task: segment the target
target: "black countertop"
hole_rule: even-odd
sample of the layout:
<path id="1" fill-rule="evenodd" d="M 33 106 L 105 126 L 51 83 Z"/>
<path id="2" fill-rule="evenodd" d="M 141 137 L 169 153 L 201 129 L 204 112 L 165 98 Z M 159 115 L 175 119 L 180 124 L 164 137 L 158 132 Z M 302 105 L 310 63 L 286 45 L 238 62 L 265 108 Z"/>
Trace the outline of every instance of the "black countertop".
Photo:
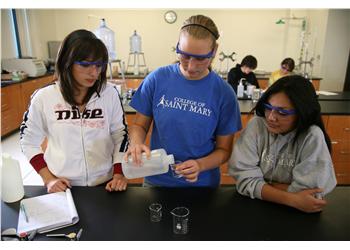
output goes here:
<path id="1" fill-rule="evenodd" d="M 234 186 L 222 187 L 216 189 L 204 188 L 154 188 L 130 187 L 124 192 L 118 192 L 110 193 L 105 191 L 104 187 L 72 187 L 72 193 L 80 220 L 77 224 L 60 230 L 54 233 L 64 233 L 77 232 L 80 228 L 84 229 L 80 240 L 164 240 L 190 240 L 194 241 L 225 240 L 235 241 L 250 240 L 256 241 L 267 240 L 350 240 L 350 187 L 336 187 L 326 198 L 328 204 L 321 213 L 306 214 L 290 207 L 242 196 L 237 193 Z M 189 221 L 189 232 L 185 235 L 175 235 L 172 231 L 172 216 L 169 211 L 178 206 L 185 206 L 190 210 Z M 17 228 L 19 202 L 8 204 L 2 202 L 1 217 L 1 230 L 11 227 Z M 160 222 L 150 222 L 148 207 L 153 202 L 162 203 L 162 218 Z M 26 197 L 31 197 L 47 193 L 43 186 L 25 186 Z M 49 238 L 43 235 L 37 235 L 34 240 L 65 240 L 61 238 Z"/>
<path id="2" fill-rule="evenodd" d="M 327 101 L 350 101 L 350 91 L 345 92 L 329 91 L 336 94 L 337 95 L 329 95 L 319 94 L 318 96 L 318 100 Z"/>
<path id="3" fill-rule="evenodd" d="M 41 78 L 47 76 L 49 76 L 55 74 L 52 72 L 48 72 L 44 74 L 44 75 L 36 77 L 29 77 L 20 81 L 6 80 L 1 80 L 1 87 L 4 87 L 9 86 L 15 84 L 23 83 L 28 81 Z"/>
<path id="4" fill-rule="evenodd" d="M 255 74 L 257 79 L 263 79 L 267 80 L 269 79 L 271 74 Z M 315 76 L 316 77 L 312 77 L 312 80 L 322 80 L 323 78 Z"/>
<path id="5" fill-rule="evenodd" d="M 317 98 L 321 101 L 350 101 L 350 91 L 344 92 L 332 91 L 328 91 L 335 94 L 336 95 L 330 95 L 322 94 L 322 91 L 321 91 Z M 248 97 L 245 93 L 244 96 L 240 98 L 237 99 L 240 100 L 251 100 L 251 98 L 248 98 Z"/>
<path id="6" fill-rule="evenodd" d="M 324 115 L 350 115 L 350 101 L 336 100 L 338 101 L 328 100 L 319 100 L 319 101 L 321 108 L 321 114 Z M 241 114 L 247 114 L 251 112 L 256 103 L 254 103 L 250 100 L 239 100 L 239 103 Z"/>
<path id="7" fill-rule="evenodd" d="M 321 108 L 321 113 L 327 115 L 350 115 L 350 101 L 319 101 Z"/>

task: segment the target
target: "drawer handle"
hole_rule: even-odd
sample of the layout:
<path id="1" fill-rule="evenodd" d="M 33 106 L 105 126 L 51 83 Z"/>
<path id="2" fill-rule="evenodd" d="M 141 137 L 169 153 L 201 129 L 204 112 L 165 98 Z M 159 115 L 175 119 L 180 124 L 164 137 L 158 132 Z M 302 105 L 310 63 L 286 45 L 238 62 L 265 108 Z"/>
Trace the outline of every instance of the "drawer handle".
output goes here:
<path id="1" fill-rule="evenodd" d="M 344 128 L 344 131 L 350 131 L 350 128 Z"/>
<path id="2" fill-rule="evenodd" d="M 341 150 L 340 153 L 340 154 L 345 155 L 349 155 L 350 153 L 350 152 L 345 151 Z"/>
<path id="3" fill-rule="evenodd" d="M 336 141 L 331 141 L 331 144 L 338 144 L 340 142 Z"/>
<path id="4" fill-rule="evenodd" d="M 343 177 L 344 176 L 348 176 L 348 174 L 342 173 L 337 173 L 336 176 Z"/>

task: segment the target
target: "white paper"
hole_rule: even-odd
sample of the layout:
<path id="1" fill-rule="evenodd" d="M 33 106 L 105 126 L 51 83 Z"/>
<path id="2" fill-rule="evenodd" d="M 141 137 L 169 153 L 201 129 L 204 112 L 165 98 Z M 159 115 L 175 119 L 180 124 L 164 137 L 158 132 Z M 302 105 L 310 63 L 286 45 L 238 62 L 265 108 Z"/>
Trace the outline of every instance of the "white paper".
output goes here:
<path id="1" fill-rule="evenodd" d="M 21 206 L 23 203 L 28 219 L 27 223 L 24 213 L 22 209 L 20 209 L 18 223 L 17 233 L 27 232 L 28 233 L 32 231 L 36 230 L 40 233 L 49 231 L 77 223 L 79 219 L 74 203 L 72 195 L 70 189 L 65 192 L 60 192 L 48 194 L 31 198 L 21 200 Z"/>

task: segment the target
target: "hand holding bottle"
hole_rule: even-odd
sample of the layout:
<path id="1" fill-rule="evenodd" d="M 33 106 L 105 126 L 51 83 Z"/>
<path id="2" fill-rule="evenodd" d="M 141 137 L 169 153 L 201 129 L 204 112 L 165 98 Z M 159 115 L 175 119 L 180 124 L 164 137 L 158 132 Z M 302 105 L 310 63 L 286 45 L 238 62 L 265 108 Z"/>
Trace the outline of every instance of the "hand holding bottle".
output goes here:
<path id="1" fill-rule="evenodd" d="M 151 155 L 151 151 L 150 151 L 149 147 L 144 144 L 137 144 L 133 145 L 130 145 L 127 151 L 124 156 L 123 160 L 126 162 L 128 162 L 130 158 L 130 155 L 134 164 L 140 166 L 142 163 L 142 153 L 144 152 L 146 156 L 147 159 L 149 159 Z"/>

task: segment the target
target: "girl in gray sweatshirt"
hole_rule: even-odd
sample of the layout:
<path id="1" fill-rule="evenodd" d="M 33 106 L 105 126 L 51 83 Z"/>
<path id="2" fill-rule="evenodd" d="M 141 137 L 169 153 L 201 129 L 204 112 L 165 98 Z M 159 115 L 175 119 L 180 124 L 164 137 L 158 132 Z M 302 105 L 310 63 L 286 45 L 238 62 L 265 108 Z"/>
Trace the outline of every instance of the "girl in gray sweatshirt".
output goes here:
<path id="1" fill-rule="evenodd" d="M 236 142 L 229 164 L 229 172 L 236 180 L 237 191 L 241 194 L 294 207 L 305 212 L 319 212 L 326 205 L 326 201 L 323 197 L 336 186 L 336 179 L 330 154 L 331 148 L 330 140 L 325 130 L 321 117 L 319 104 L 313 87 L 308 80 L 300 76 L 288 76 L 280 79 L 265 92 L 258 102 L 255 108 L 256 115 L 249 123 Z"/>

